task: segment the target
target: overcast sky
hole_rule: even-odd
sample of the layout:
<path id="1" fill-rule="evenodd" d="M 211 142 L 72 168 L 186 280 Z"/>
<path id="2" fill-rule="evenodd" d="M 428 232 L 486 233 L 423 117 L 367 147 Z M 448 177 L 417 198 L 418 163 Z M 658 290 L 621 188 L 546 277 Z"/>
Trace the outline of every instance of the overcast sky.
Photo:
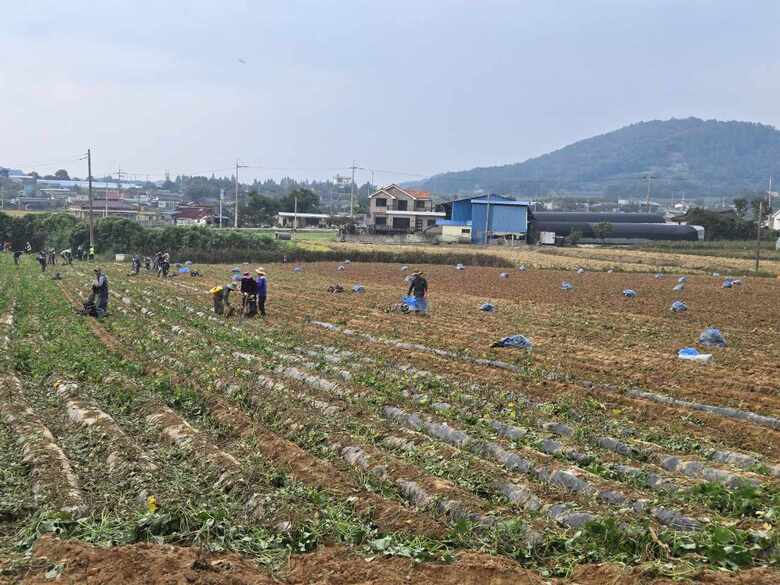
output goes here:
<path id="1" fill-rule="evenodd" d="M 0 164 L 48 173 L 63 166 L 75 175 L 86 175 L 77 154 L 93 148 L 96 176 L 121 168 L 142 177 L 186 173 L 229 175 L 236 158 L 255 167 L 241 172 L 243 177 L 329 177 L 352 163 L 375 169 L 378 183 L 470 167 L 518 162 L 587 137 L 643 120 L 690 116 L 780 124 L 780 1 L 567 0 L 523 0 L 261 1 L 31 0 L 3 3 L 0 12 Z"/>

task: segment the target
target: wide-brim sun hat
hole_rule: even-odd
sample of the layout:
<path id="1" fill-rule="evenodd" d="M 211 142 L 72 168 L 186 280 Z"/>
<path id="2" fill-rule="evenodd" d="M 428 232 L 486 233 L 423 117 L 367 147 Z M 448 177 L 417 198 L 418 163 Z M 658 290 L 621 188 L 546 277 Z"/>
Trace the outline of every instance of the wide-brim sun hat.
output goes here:
<path id="1" fill-rule="evenodd" d="M 263 268 L 257 268 L 255 272 L 259 275 L 265 276 L 266 274 Z"/>

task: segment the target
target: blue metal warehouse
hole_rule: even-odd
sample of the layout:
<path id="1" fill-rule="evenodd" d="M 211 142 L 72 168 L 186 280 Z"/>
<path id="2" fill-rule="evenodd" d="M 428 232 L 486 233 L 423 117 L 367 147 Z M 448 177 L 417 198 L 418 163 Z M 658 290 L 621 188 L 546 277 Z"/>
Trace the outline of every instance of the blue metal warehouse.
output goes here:
<path id="1" fill-rule="evenodd" d="M 440 226 L 470 228 L 470 238 L 473 243 L 485 243 L 486 239 L 525 239 L 528 229 L 528 213 L 529 203 L 524 201 L 516 201 L 500 195 L 490 195 L 467 198 L 454 201 L 446 205 L 445 209 L 451 206 L 450 219 L 437 222 Z"/>

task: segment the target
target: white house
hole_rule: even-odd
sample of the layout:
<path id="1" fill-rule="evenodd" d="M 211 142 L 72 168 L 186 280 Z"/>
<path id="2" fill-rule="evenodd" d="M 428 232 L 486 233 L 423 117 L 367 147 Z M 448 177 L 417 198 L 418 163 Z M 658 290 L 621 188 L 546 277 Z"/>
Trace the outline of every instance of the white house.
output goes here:
<path id="1" fill-rule="evenodd" d="M 769 216 L 769 227 L 773 230 L 780 231 L 780 209 Z"/>
<path id="2" fill-rule="evenodd" d="M 428 192 L 420 192 L 402 188 L 395 183 L 381 188 L 369 197 L 369 212 L 367 218 L 367 225 L 376 231 L 401 232 L 409 233 L 420 232 L 435 225 L 437 218 L 446 218 L 446 213 L 434 211 L 432 201 Z"/>
<path id="3" fill-rule="evenodd" d="M 329 226 L 331 222 L 331 216 L 327 214 L 312 213 L 277 212 L 277 226 L 283 228 L 293 228 L 297 229 L 304 228 L 325 228 Z"/>

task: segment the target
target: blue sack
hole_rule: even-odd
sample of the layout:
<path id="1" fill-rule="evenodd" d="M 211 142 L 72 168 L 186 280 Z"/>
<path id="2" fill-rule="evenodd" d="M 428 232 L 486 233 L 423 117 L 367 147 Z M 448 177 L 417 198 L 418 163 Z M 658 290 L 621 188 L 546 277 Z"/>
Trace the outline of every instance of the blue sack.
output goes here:
<path id="1" fill-rule="evenodd" d="M 493 312 L 495 311 L 495 307 L 492 303 L 486 302 L 487 303 L 483 303 L 480 307 L 480 310 L 484 312 Z"/>
<path id="2" fill-rule="evenodd" d="M 570 290 L 574 288 L 572 284 L 570 282 L 566 281 L 565 281 L 560 285 L 561 290 Z"/>
<path id="3" fill-rule="evenodd" d="M 506 347 L 524 349 L 530 349 L 534 346 L 531 340 L 522 335 L 514 335 L 505 337 L 491 345 L 491 347 Z"/>
<path id="4" fill-rule="evenodd" d="M 637 292 L 635 290 L 631 289 L 626 289 L 624 290 L 623 291 L 623 296 L 627 298 L 633 298 L 637 296 Z"/>
<path id="5" fill-rule="evenodd" d="M 410 311 L 414 311 L 418 310 L 416 297 L 409 295 L 401 297 L 402 303 L 407 306 Z"/>
<path id="6" fill-rule="evenodd" d="M 699 337 L 699 343 L 706 346 L 711 346 L 726 347 L 727 343 L 718 328 L 706 328 Z"/>
<path id="7" fill-rule="evenodd" d="M 352 286 L 352 292 L 355 293 L 364 293 L 365 291 L 365 287 L 360 284 L 356 284 Z"/>
<path id="8" fill-rule="evenodd" d="M 677 313 L 687 311 L 687 306 L 684 302 L 677 300 L 672 303 L 671 308 L 672 311 Z"/>

